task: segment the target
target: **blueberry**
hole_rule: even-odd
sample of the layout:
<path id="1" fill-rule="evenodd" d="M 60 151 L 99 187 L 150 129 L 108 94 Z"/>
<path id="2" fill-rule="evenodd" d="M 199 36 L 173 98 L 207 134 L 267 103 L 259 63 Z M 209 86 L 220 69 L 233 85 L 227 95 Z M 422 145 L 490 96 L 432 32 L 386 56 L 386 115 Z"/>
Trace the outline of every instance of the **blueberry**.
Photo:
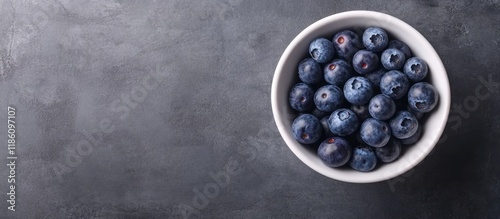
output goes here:
<path id="1" fill-rule="evenodd" d="M 378 94 L 371 99 L 368 106 L 369 112 L 372 117 L 379 120 L 387 120 L 393 116 L 396 111 L 396 106 L 393 100 L 388 96 L 384 94 Z"/>
<path id="2" fill-rule="evenodd" d="M 387 48 L 393 48 L 397 49 L 402 52 L 405 56 L 407 58 L 411 57 L 411 52 L 409 48 L 404 42 L 397 40 L 391 40 L 388 44 Z"/>
<path id="3" fill-rule="evenodd" d="M 405 64 L 406 58 L 402 51 L 392 48 L 391 48 L 384 50 L 384 51 L 381 56 L 380 60 L 384 68 L 388 70 L 394 70 L 401 69 Z"/>
<path id="4" fill-rule="evenodd" d="M 314 116 L 310 114 L 302 114 L 295 119 L 292 124 L 292 131 L 295 139 L 299 142 L 305 144 L 312 144 L 317 142 L 321 137 L 322 131 L 322 127 L 320 121 Z"/>
<path id="5" fill-rule="evenodd" d="M 382 68 L 380 68 L 380 69 L 370 73 L 366 74 L 365 76 L 372 84 L 375 88 L 379 88 L 380 86 L 380 81 L 382 77 L 387 71 L 386 69 Z"/>
<path id="6" fill-rule="evenodd" d="M 438 99 L 438 92 L 434 86 L 426 82 L 418 82 L 411 87 L 408 93 L 408 103 L 411 108 L 419 112 L 424 113 L 430 112 L 437 105 Z"/>
<path id="7" fill-rule="evenodd" d="M 373 88 L 371 82 L 370 84 L 369 80 L 364 77 L 358 76 L 349 79 L 345 84 L 343 90 L 345 99 L 350 103 L 356 105 L 362 105 L 367 104 L 374 94 Z"/>
<path id="8" fill-rule="evenodd" d="M 331 116 L 327 116 L 323 117 L 320 121 L 321 125 L 322 125 L 323 131 L 325 137 L 332 137 L 333 135 L 334 134 L 330 131 L 329 124 L 329 117 Z"/>
<path id="9" fill-rule="evenodd" d="M 416 143 L 420 138 L 422 134 L 422 125 L 419 125 L 417 131 L 411 136 L 407 138 L 401 139 L 401 143 L 404 145 L 410 145 Z"/>
<path id="10" fill-rule="evenodd" d="M 399 139 L 403 139 L 411 137 L 411 136 L 417 132 L 418 126 L 419 126 L 418 121 L 414 115 L 407 111 L 398 111 L 390 121 L 389 124 L 392 131 L 393 136 Z"/>
<path id="11" fill-rule="evenodd" d="M 377 160 L 376 156 L 374 152 L 370 147 L 364 146 L 359 146 L 354 149 L 350 163 L 350 166 L 354 169 L 358 171 L 364 172 L 368 172 L 372 170 L 376 167 L 377 161 Z"/>
<path id="12" fill-rule="evenodd" d="M 299 77 L 302 82 L 312 85 L 320 83 L 322 81 L 323 73 L 320 64 L 315 61 L 314 59 L 310 58 L 306 58 L 299 63 L 298 70 Z"/>
<path id="13" fill-rule="evenodd" d="M 351 157 L 352 150 L 349 142 L 344 139 L 340 137 L 331 137 L 324 140 L 320 145 L 317 151 L 317 154 L 322 161 L 329 167 L 339 167 L 347 163 Z"/>
<path id="14" fill-rule="evenodd" d="M 392 162 L 398 158 L 401 153 L 401 144 L 400 140 L 393 138 L 383 147 L 375 148 L 375 153 L 379 160 L 383 162 L 384 163 L 388 163 Z"/>
<path id="15" fill-rule="evenodd" d="M 354 70 L 360 74 L 365 74 L 373 71 L 377 69 L 379 65 L 379 57 L 374 53 L 370 51 L 364 50 L 360 50 L 354 54 L 352 64 Z"/>
<path id="16" fill-rule="evenodd" d="M 335 50 L 333 46 L 332 42 L 324 38 L 317 38 L 310 43 L 309 49 L 309 53 L 312 58 L 319 63 L 326 63 L 332 60 L 335 54 Z"/>
<path id="17" fill-rule="evenodd" d="M 289 94 L 289 103 L 291 107 L 295 110 L 299 112 L 305 112 L 310 110 L 313 109 L 314 105 L 314 91 L 312 87 L 306 84 L 302 83 L 299 83 L 293 86 Z"/>
<path id="18" fill-rule="evenodd" d="M 349 78 L 353 76 L 352 69 L 351 65 L 344 60 L 340 59 L 334 59 L 333 61 L 328 64 L 325 65 L 324 70 L 324 78 L 327 83 L 341 87 Z"/>
<path id="19" fill-rule="evenodd" d="M 337 109 L 342 105 L 343 101 L 343 96 L 342 92 L 340 88 L 334 85 L 327 85 L 320 87 L 316 92 L 314 96 L 314 102 L 317 108 L 322 111 L 327 112 L 331 112 Z"/>
<path id="20" fill-rule="evenodd" d="M 335 48 L 337 52 L 338 56 L 346 60 L 350 61 L 355 53 L 362 48 L 363 48 L 363 45 L 359 36 L 354 31 L 348 30 L 345 30 L 338 32 L 334 37 L 332 41 Z"/>
<path id="21" fill-rule="evenodd" d="M 359 121 L 361 122 L 370 117 L 367 105 L 351 105 L 350 108 L 356 115 L 357 116 Z"/>
<path id="22" fill-rule="evenodd" d="M 408 59 L 404 65 L 403 71 L 411 81 L 416 82 L 420 81 L 424 79 L 428 73 L 428 68 L 427 63 L 422 59 L 417 57 L 413 57 L 409 59 Z"/>
<path id="23" fill-rule="evenodd" d="M 356 131 L 359 126 L 359 121 L 357 117 L 354 112 L 350 110 L 345 108 L 341 108 L 334 111 L 330 116 L 328 122 L 329 127 L 331 132 L 336 135 L 341 136 L 345 136 L 351 134 L 355 131 Z"/>
<path id="24" fill-rule="evenodd" d="M 409 88 L 410 84 L 408 79 L 406 75 L 399 71 L 395 70 L 391 70 L 384 74 L 381 79 L 380 84 L 381 93 L 384 94 L 388 95 L 390 97 L 394 100 L 395 100 L 399 99 L 405 95 Z"/>
<path id="25" fill-rule="evenodd" d="M 386 31 L 381 28 L 377 27 L 369 27 L 364 31 L 362 39 L 363 43 L 367 50 L 371 51 L 376 52 L 382 51 L 388 44 L 389 39 L 387 34 Z"/>
<path id="26" fill-rule="evenodd" d="M 361 125 L 360 130 L 360 135 L 362 140 L 367 144 L 373 147 L 382 147 L 386 145 L 390 139 L 391 135 L 391 130 L 389 126 L 386 122 L 371 118 L 367 118 Z"/>

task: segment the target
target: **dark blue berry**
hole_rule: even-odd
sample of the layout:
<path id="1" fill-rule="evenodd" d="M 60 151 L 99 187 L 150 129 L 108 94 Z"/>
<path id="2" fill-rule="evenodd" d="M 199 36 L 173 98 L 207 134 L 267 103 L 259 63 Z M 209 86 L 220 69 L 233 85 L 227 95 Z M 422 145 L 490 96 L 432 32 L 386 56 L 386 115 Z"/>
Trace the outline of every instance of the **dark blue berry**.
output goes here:
<path id="1" fill-rule="evenodd" d="M 322 69 L 319 63 L 317 63 L 314 59 L 310 58 L 305 58 L 307 59 L 302 60 L 299 65 L 298 68 L 298 72 L 300 80 L 305 83 L 311 85 L 317 84 L 321 82 L 323 77 L 323 74 Z"/>
<path id="2" fill-rule="evenodd" d="M 366 146 L 359 146 L 354 149 L 351 160 L 350 161 L 350 166 L 354 169 L 358 171 L 364 172 L 368 172 L 372 170 L 376 167 L 377 161 L 377 160 L 376 156 L 374 152 L 370 147 Z"/>
<path id="3" fill-rule="evenodd" d="M 305 144 L 312 144 L 317 142 L 321 138 L 323 130 L 320 121 L 314 116 L 310 114 L 302 114 L 295 119 L 292 124 L 292 130 L 294 138 L 299 142 Z"/>
<path id="4" fill-rule="evenodd" d="M 403 139 L 411 137 L 411 136 L 417 132 L 418 126 L 419 126 L 418 121 L 414 115 L 407 111 L 398 111 L 390 121 L 389 124 L 392 131 L 393 136 L 399 139 Z"/>
<path id="5" fill-rule="evenodd" d="M 393 48 L 397 49 L 403 53 L 407 59 L 410 57 L 411 57 L 411 52 L 409 48 L 406 44 L 401 41 L 397 40 L 391 40 L 388 45 L 387 48 Z"/>
<path id="6" fill-rule="evenodd" d="M 391 135 L 391 130 L 389 126 L 386 122 L 371 118 L 367 118 L 361 125 L 360 130 L 360 135 L 362 140 L 367 144 L 373 147 L 382 147 L 386 145 L 390 139 Z"/>
<path id="7" fill-rule="evenodd" d="M 408 59 L 404 65 L 403 71 L 406 75 L 411 81 L 416 82 L 420 81 L 424 79 L 428 73 L 428 68 L 427 63 L 422 59 L 417 57 L 413 57 L 409 59 Z"/>
<path id="8" fill-rule="evenodd" d="M 343 90 L 345 99 L 350 103 L 356 105 L 363 105 L 368 103 L 374 94 L 373 88 L 371 83 L 365 77 L 357 76 L 349 79 L 345 84 Z"/>
<path id="9" fill-rule="evenodd" d="M 314 105 L 314 91 L 312 87 L 306 84 L 302 83 L 299 83 L 293 86 L 289 94 L 289 103 L 291 107 L 295 110 L 299 112 L 305 112 L 310 110 L 313 109 Z"/>
<path id="10" fill-rule="evenodd" d="M 342 166 L 348 162 L 351 157 L 352 150 L 349 142 L 344 139 L 340 137 L 331 137 L 324 140 L 320 145 L 317 151 L 317 154 L 322 161 L 329 167 L 338 167 Z"/>
<path id="11" fill-rule="evenodd" d="M 309 53 L 312 58 L 319 63 L 326 63 L 332 60 L 335 54 L 335 50 L 333 45 L 331 41 L 324 38 L 317 38 L 310 43 L 309 49 Z"/>
<path id="12" fill-rule="evenodd" d="M 372 117 L 379 120 L 387 120 L 393 116 L 396 111 L 396 106 L 394 102 L 389 96 L 382 94 L 378 94 L 371 99 L 368 106 L 369 112 Z"/>
<path id="13" fill-rule="evenodd" d="M 401 152 L 401 144 L 400 140 L 393 138 L 385 145 L 385 146 L 377 148 L 374 149 L 376 155 L 379 159 L 381 161 L 384 163 L 388 163 L 392 162 L 398 158 L 400 156 Z"/>
<path id="14" fill-rule="evenodd" d="M 401 139 L 401 143 L 404 145 L 410 145 L 415 143 L 419 140 L 422 135 L 422 125 L 419 125 L 417 131 L 411 136 L 407 138 Z"/>
<path id="15" fill-rule="evenodd" d="M 379 64 L 379 59 L 378 55 L 370 51 L 364 50 L 360 50 L 354 54 L 352 64 L 354 70 L 360 74 L 366 74 L 376 70 L 378 68 Z"/>
<path id="16" fill-rule="evenodd" d="M 406 94 L 409 88 L 410 84 L 408 79 L 406 75 L 399 71 L 395 70 L 391 70 L 384 74 L 381 79 L 380 84 L 381 93 L 384 94 L 388 95 L 390 97 L 394 100 L 400 99 L 402 97 Z"/>
<path id="17" fill-rule="evenodd" d="M 397 70 L 402 68 L 405 64 L 406 58 L 402 51 L 392 48 L 391 48 L 384 50 L 384 51 L 381 56 L 380 60 L 384 68 L 388 70 Z"/>
<path id="18" fill-rule="evenodd" d="M 348 30 L 344 30 L 339 32 L 334 36 L 332 41 L 335 48 L 337 52 L 338 56 L 348 61 L 352 60 L 353 55 L 359 50 L 363 48 L 363 45 L 359 36 L 354 31 Z"/>
<path id="19" fill-rule="evenodd" d="M 384 50 L 388 44 L 389 40 L 386 31 L 381 28 L 377 27 L 369 27 L 364 31 L 362 39 L 363 43 L 367 50 L 375 52 L 378 52 Z"/>
<path id="20" fill-rule="evenodd" d="M 327 112 L 331 112 L 339 108 L 343 103 L 343 96 L 342 92 L 340 88 L 334 85 L 326 85 L 321 87 L 316 91 L 316 92 L 314 96 L 314 102 L 317 108 L 322 111 Z"/>
<path id="21" fill-rule="evenodd" d="M 417 143 L 418 139 L 419 141 L 421 136 L 422 138 L 422 129 L 423 129 L 421 125 L 419 125 L 417 131 L 417 132 L 408 138 L 405 138 L 401 139 L 401 144 L 408 145 L 414 144 Z"/>
<path id="22" fill-rule="evenodd" d="M 408 92 L 408 103 L 410 107 L 416 111 L 423 113 L 429 112 L 437 106 L 438 100 L 438 92 L 434 86 L 426 82 L 420 82 L 413 85 Z"/>
<path id="23" fill-rule="evenodd" d="M 333 134 L 340 136 L 344 136 L 349 135 L 356 131 L 359 126 L 359 121 L 357 117 L 354 112 L 350 110 L 345 108 L 341 108 L 334 111 L 330 116 L 328 122 L 330 130 Z"/>
<path id="24" fill-rule="evenodd" d="M 347 80 L 351 77 L 353 76 L 353 71 L 351 65 L 344 60 L 340 59 L 334 59 L 333 61 L 325 65 L 324 70 L 324 78 L 327 83 L 341 87 L 342 87 Z"/>

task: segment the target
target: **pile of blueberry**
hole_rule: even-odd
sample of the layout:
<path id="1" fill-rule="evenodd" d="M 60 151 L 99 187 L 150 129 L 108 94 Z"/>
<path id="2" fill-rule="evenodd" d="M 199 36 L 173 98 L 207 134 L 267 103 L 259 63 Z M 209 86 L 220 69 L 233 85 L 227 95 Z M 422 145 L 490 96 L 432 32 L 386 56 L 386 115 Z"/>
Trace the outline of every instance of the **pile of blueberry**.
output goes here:
<path id="1" fill-rule="evenodd" d="M 335 34 L 332 40 L 317 38 L 310 43 L 309 50 L 310 56 L 301 61 L 298 66 L 298 77 L 301 81 L 292 87 L 289 93 L 289 104 L 299 114 L 292 123 L 292 131 L 296 140 L 313 148 L 317 146 L 317 155 L 329 167 L 341 167 L 348 163 L 353 169 L 364 172 L 372 171 L 380 162 L 385 163 L 393 162 L 401 155 L 405 145 L 415 144 L 422 135 L 422 117 L 436 107 L 438 100 L 438 93 L 434 86 L 424 81 L 429 71 L 426 62 L 418 57 L 413 57 L 409 48 L 405 43 L 395 39 L 391 40 L 384 29 L 377 27 L 369 27 L 362 32 L 362 37 L 352 30 L 344 30 Z"/>

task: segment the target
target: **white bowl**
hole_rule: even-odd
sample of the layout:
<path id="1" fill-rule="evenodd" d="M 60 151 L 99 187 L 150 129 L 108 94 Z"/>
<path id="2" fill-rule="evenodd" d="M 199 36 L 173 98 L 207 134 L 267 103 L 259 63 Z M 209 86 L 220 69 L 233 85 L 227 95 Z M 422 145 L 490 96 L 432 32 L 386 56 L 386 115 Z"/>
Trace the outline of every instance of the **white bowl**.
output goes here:
<path id="1" fill-rule="evenodd" d="M 437 143 L 446 125 L 450 107 L 450 89 L 447 74 L 440 57 L 428 41 L 416 30 L 406 23 L 392 16 L 382 13 L 370 11 L 350 11 L 332 15 L 316 22 L 309 26 L 296 36 L 283 53 L 278 63 L 273 77 L 271 97 L 274 119 L 282 137 L 288 146 L 299 159 L 312 169 L 330 178 L 346 182 L 361 183 L 377 182 L 393 178 L 404 173 L 414 167 L 428 155 Z M 370 26 L 378 26 L 385 29 L 389 35 L 406 43 L 410 48 L 413 54 L 425 60 L 429 66 L 430 81 L 437 89 L 439 93 L 439 102 L 435 109 L 431 112 L 423 125 L 423 134 L 421 138 L 416 144 L 409 146 L 398 160 L 392 163 L 379 165 L 375 170 L 368 172 L 360 172 L 347 168 L 331 168 L 323 164 L 314 151 L 299 143 L 294 138 L 291 131 L 291 124 L 297 115 L 288 105 L 288 92 L 297 80 L 297 67 L 299 62 L 307 56 L 308 47 L 310 42 L 317 37 L 327 37 L 331 39 L 335 33 L 344 29 L 365 28 Z"/>

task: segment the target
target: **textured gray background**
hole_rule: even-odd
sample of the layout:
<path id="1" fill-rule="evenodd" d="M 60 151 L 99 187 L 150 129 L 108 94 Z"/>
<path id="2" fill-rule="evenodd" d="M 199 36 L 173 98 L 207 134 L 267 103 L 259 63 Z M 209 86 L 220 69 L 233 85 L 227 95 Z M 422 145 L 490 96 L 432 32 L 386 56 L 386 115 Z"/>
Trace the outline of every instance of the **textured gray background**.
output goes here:
<path id="1" fill-rule="evenodd" d="M 0 149 L 0 208 L 1 218 L 182 218 L 182 206 L 192 206 L 198 190 L 214 183 L 209 173 L 223 171 L 227 165 L 237 163 L 239 172 L 231 177 L 229 183 L 190 217 L 253 218 L 319 218 L 394 217 L 423 218 L 450 217 L 494 217 L 500 215 L 500 140 L 499 89 L 491 89 L 489 98 L 478 102 L 479 107 L 446 128 L 447 140 L 437 146 L 433 153 L 411 172 L 398 180 L 369 184 L 350 184 L 331 180 L 311 170 L 293 155 L 281 138 L 273 122 L 270 103 L 270 88 L 274 68 L 287 45 L 303 28 L 319 19 L 338 12 L 357 9 L 377 10 L 396 16 L 418 29 L 434 46 L 447 68 L 452 89 L 452 103 L 460 104 L 474 96 L 481 76 L 499 82 L 500 4 L 498 0 L 471 1 L 398 1 L 284 1 L 215 0 L 187 1 L 97 0 L 88 1 L 66 0 L 1 0 L 0 5 L 0 107 L 0 121 L 5 125 L 7 104 L 17 107 L 18 157 L 17 212 L 7 211 L 7 148 Z M 87 142 L 84 133 L 93 130 L 96 143 L 83 149 L 77 145 Z M 110 133 L 96 134 L 102 121 L 111 123 L 114 129 Z M 6 145 L 6 126 L 0 129 L 0 143 Z M 121 98 L 136 95 L 128 107 Z M 154 86 L 141 89 L 144 80 Z M 450 115 L 458 119 L 458 112 L 452 111 Z M 57 175 L 63 166 L 67 172 Z"/>

